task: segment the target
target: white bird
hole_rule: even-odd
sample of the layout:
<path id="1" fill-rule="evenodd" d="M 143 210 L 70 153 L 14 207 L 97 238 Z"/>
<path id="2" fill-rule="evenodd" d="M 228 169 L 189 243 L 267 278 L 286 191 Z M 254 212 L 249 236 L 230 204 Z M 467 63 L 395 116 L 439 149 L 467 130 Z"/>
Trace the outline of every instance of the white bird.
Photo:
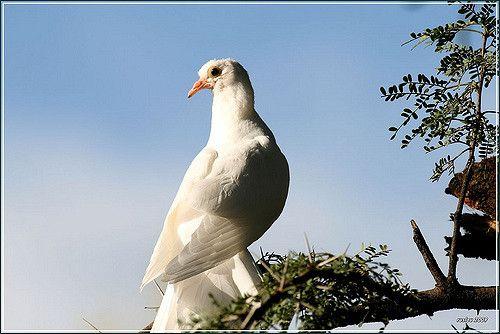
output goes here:
<path id="1" fill-rule="evenodd" d="M 153 325 L 152 332 L 180 329 L 193 315 L 210 314 L 215 308 L 209 294 L 213 295 L 219 304 L 224 304 L 239 296 L 254 294 L 261 279 L 254 261 L 247 248 L 265 232 L 282 212 L 288 192 L 289 180 L 289 171 L 286 159 L 279 148 L 271 131 L 254 109 L 254 92 L 247 72 L 238 62 L 228 59 L 207 61 L 198 72 L 199 77 L 188 94 L 189 98 L 202 89 L 212 89 L 213 95 L 211 129 L 207 144 L 193 160 L 186 173 L 165 220 L 163 229 L 156 244 L 140 289 L 163 273 L 168 283 L 167 288 Z"/>

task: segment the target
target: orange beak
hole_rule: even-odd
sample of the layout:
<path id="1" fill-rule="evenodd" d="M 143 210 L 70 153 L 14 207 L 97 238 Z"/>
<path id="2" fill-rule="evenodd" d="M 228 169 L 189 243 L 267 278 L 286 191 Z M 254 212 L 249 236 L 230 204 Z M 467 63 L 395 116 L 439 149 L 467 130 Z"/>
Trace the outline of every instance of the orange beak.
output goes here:
<path id="1" fill-rule="evenodd" d="M 213 88 L 213 84 L 212 84 L 208 82 L 204 79 L 198 79 L 200 80 L 196 81 L 191 89 L 188 93 L 188 98 L 192 97 L 195 94 L 202 89 Z"/>

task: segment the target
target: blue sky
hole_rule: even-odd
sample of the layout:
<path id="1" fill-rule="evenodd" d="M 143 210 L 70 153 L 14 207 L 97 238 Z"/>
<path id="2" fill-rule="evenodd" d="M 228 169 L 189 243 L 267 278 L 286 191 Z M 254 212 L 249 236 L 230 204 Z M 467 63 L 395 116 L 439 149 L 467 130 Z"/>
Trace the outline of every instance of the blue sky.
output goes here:
<path id="1" fill-rule="evenodd" d="M 443 236 L 452 233 L 448 213 L 454 211 L 455 199 L 444 194 L 447 178 L 436 184 L 427 181 L 437 155 L 425 155 L 418 144 L 401 151 L 398 142 L 390 142 L 387 128 L 399 122 L 400 105 L 384 102 L 379 96 L 379 86 L 394 83 L 406 73 L 431 73 L 438 60 L 430 48 L 400 47 L 411 32 L 457 19 L 456 7 L 445 5 L 285 5 L 96 5 L 35 5 L 5 4 L 5 13 L 5 222 L 5 288 L 5 329 L 89 329 L 81 319 L 83 315 L 101 329 L 138 329 L 150 322 L 155 314 L 143 307 L 159 305 L 160 297 L 152 285 L 139 294 L 139 285 L 168 208 L 187 166 L 208 139 L 211 97 L 206 91 L 187 101 L 186 95 L 203 63 L 212 58 L 232 57 L 240 61 L 250 73 L 256 96 L 256 109 L 272 129 L 291 166 L 291 183 L 288 201 L 281 217 L 250 249 L 257 254 L 259 247 L 271 251 L 305 250 L 304 232 L 316 249 L 341 252 L 349 245 L 354 253 L 362 243 L 386 244 L 394 251 L 387 260 L 404 273 L 404 279 L 418 289 L 432 288 L 433 282 L 412 241 L 409 220 L 416 219 L 443 269 L 447 266 Z M 387 329 L 451 329 L 459 316 L 475 316 L 475 311 L 457 310 L 391 323 Z M 495 263 L 460 259 L 458 268 L 461 284 L 495 284 Z M 495 107 L 494 83 L 486 94 L 485 105 Z M 480 312 L 491 319 L 482 328 L 495 328 L 496 312 Z M 380 328 L 379 323 L 366 328 Z"/>

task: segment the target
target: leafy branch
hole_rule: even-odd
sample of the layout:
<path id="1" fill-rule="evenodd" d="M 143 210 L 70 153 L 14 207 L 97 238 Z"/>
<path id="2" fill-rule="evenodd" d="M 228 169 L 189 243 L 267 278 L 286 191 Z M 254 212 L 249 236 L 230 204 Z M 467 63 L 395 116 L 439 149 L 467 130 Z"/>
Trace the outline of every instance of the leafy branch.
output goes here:
<path id="1" fill-rule="evenodd" d="M 304 330 L 319 329 L 329 329 L 351 325 L 361 325 L 368 322 L 381 322 L 386 326 L 390 320 L 403 319 L 424 314 L 431 315 L 437 311 L 455 308 L 480 309 L 494 309 L 496 305 L 496 287 L 455 286 L 453 291 L 445 288 L 446 280 L 416 223 L 412 221 L 414 241 L 436 283 L 435 287 L 429 290 L 417 291 L 401 281 L 401 273 L 379 259 L 389 255 L 389 250 L 386 245 L 364 247 L 356 254 L 349 256 L 345 253 L 337 255 L 326 253 L 292 253 L 285 257 L 273 254 L 267 254 L 258 262 L 265 272 L 263 282 L 257 295 L 238 298 L 226 306 L 219 305 L 218 313 L 201 316 L 194 316 L 186 327 L 192 329 L 244 329 L 248 330 L 271 329 L 288 329 L 294 316 L 297 316 L 299 328 Z"/>
<path id="2" fill-rule="evenodd" d="M 458 144 L 466 148 L 453 155 L 447 155 L 437 161 L 430 179 L 435 182 L 447 171 L 450 175 L 455 173 L 456 162 L 463 154 L 468 153 L 455 212 L 451 216 L 454 223 L 450 246 L 448 271 L 446 284 L 440 283 L 451 291 L 458 283 L 456 275 L 458 241 L 461 237 L 462 213 L 468 193 L 477 151 L 481 160 L 497 152 L 497 126 L 492 124 L 488 115 L 499 113 L 491 110 L 483 111 L 482 105 L 483 93 L 497 73 L 496 50 L 497 37 L 496 28 L 495 5 L 486 3 L 480 6 L 473 3 L 462 4 L 457 13 L 464 15 L 464 19 L 434 28 L 428 28 L 421 32 L 410 34 L 411 39 L 402 45 L 413 43 L 415 47 L 423 43 L 428 46 L 434 46 L 435 52 L 444 54 L 437 69 L 437 74 L 429 79 L 423 74 L 418 74 L 417 82 L 412 81 L 411 75 L 404 76 L 402 84 L 390 86 L 387 90 L 381 86 L 382 98 L 390 102 L 404 97 L 414 99 L 415 109 L 405 108 L 401 115 L 404 119 L 400 126 L 388 128 L 392 132 L 391 141 L 413 119 L 418 119 L 418 112 L 425 114 L 421 122 L 412 129 L 411 133 L 404 136 L 401 147 L 405 148 L 415 137 L 422 137 L 425 142 L 424 149 L 426 153 L 445 148 L 453 144 Z M 463 32 L 472 32 L 480 35 L 480 46 L 476 48 L 470 45 L 459 44 L 456 40 L 457 35 Z"/>
<path id="3" fill-rule="evenodd" d="M 402 45 L 414 43 L 414 48 L 420 45 L 434 46 L 435 52 L 444 54 L 437 69 L 437 74 L 428 76 L 422 73 L 417 74 L 417 80 L 413 80 L 411 74 L 403 76 L 401 83 L 392 85 L 387 88 L 380 87 L 381 97 L 388 101 L 403 99 L 415 101 L 413 108 L 404 108 L 401 114 L 403 119 L 399 126 L 392 126 L 389 129 L 392 141 L 411 122 L 421 118 L 420 123 L 414 126 L 409 133 L 403 134 L 400 148 L 405 148 L 416 138 L 422 138 L 425 143 L 423 147 L 427 153 L 455 144 L 465 145 L 473 157 L 480 146 L 479 154 L 482 159 L 496 153 L 496 134 L 497 126 L 493 125 L 488 115 L 497 111 L 481 111 L 481 100 L 483 89 L 488 87 L 496 72 L 496 23 L 494 14 L 495 4 L 484 4 L 478 10 L 476 4 L 463 4 L 458 11 L 464 15 L 464 19 L 433 28 L 428 28 L 421 32 L 409 34 L 412 38 Z M 437 182 L 444 172 L 455 173 L 455 163 L 463 152 L 442 158 L 437 161 L 430 179 Z M 481 46 L 476 48 L 456 42 L 456 36 L 464 32 L 477 33 L 481 38 Z"/>
<path id="4" fill-rule="evenodd" d="M 258 295 L 243 297 L 221 310 L 218 314 L 203 318 L 194 318 L 193 329 L 227 329 L 231 328 L 252 329 L 287 328 L 296 313 L 301 324 L 301 329 L 333 328 L 353 323 L 352 313 L 355 308 L 358 313 L 359 322 L 368 321 L 375 318 L 386 323 L 390 320 L 385 318 L 385 314 L 371 310 L 371 306 L 383 301 L 394 306 L 402 304 L 410 304 L 416 291 L 411 289 L 408 284 L 403 284 L 400 279 L 401 273 L 378 259 L 388 255 L 389 249 L 383 244 L 377 249 L 371 246 L 362 248 L 360 252 L 352 256 L 344 254 L 336 255 L 325 253 L 293 253 L 276 261 L 276 256 L 267 254 L 259 262 L 266 272 Z"/>

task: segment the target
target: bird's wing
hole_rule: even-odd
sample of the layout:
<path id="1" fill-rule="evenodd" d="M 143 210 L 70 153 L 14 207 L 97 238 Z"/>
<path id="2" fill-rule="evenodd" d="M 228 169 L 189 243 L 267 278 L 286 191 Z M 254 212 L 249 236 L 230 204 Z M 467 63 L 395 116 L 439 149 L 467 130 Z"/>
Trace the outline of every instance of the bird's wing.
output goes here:
<path id="1" fill-rule="evenodd" d="M 147 284 L 157 277 L 162 274 L 166 266 L 182 249 L 184 245 L 180 239 L 177 230 L 181 224 L 203 215 L 203 213 L 190 206 L 186 199 L 195 184 L 210 174 L 213 164 L 217 157 L 217 152 L 209 148 L 205 148 L 194 158 L 185 175 L 174 200 L 166 217 L 163 228 L 155 247 L 141 285 L 141 289 Z"/>
<path id="2" fill-rule="evenodd" d="M 190 241 L 175 258 L 170 261 L 165 270 L 167 280 L 171 282 L 177 282 L 202 272 L 233 256 L 250 245 L 254 241 L 262 235 L 273 221 L 265 214 L 274 210 L 266 208 L 276 204 L 275 198 L 281 196 L 282 191 L 273 185 L 282 183 L 276 183 L 275 174 L 281 174 L 288 178 L 287 170 L 280 170 L 285 166 L 280 164 L 274 164 L 276 151 L 270 150 L 266 147 L 269 143 L 265 141 L 254 140 L 245 146 L 239 148 L 237 153 L 216 159 L 211 173 L 204 178 L 197 181 L 191 190 L 188 200 L 193 209 L 206 213 L 200 225 L 193 234 Z M 269 171 L 275 169 L 276 173 Z"/>
<path id="3" fill-rule="evenodd" d="M 205 215 L 200 225 L 193 234 L 190 241 L 176 257 L 170 261 L 165 270 L 165 276 L 168 281 L 172 283 L 178 282 L 198 274 L 215 266 L 225 260 L 235 255 L 248 246 L 249 234 L 252 234 L 251 226 L 244 226 L 239 222 L 211 215 Z"/>
<path id="4" fill-rule="evenodd" d="M 266 208 L 261 206 L 262 203 L 266 204 L 266 199 L 271 199 L 275 194 L 273 185 L 279 182 L 279 178 L 284 176 L 283 165 L 278 164 L 284 160 L 276 159 L 282 153 L 263 135 L 243 143 L 233 152 L 217 159 L 213 164 L 211 172 L 204 178 L 199 180 L 194 184 L 190 195 L 186 200 L 190 202 L 190 207 L 200 211 L 230 219 L 235 218 L 247 218 L 255 214 L 256 209 L 261 211 Z"/>

